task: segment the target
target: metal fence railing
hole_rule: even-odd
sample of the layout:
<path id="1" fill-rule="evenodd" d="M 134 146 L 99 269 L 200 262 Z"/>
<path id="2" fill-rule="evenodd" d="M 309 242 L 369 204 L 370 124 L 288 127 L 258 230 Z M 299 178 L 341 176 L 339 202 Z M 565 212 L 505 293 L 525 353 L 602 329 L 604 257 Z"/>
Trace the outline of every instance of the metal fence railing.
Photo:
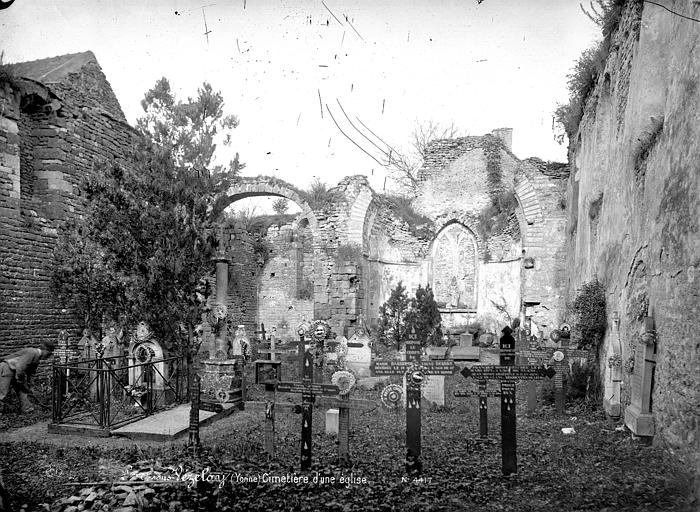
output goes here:
<path id="1" fill-rule="evenodd" d="M 111 430 L 143 418 L 170 405 L 189 400 L 188 372 L 184 357 L 173 357 L 137 363 L 132 358 L 118 357 L 93 359 L 53 365 L 52 420 L 55 425 L 66 425 L 92 427 Z"/>

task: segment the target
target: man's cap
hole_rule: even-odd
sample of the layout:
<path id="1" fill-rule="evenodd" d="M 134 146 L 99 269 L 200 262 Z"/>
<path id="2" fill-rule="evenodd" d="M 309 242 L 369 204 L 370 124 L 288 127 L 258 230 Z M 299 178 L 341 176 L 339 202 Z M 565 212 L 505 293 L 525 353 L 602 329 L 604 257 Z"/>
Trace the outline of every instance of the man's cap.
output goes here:
<path id="1" fill-rule="evenodd" d="M 511 334 L 513 332 L 511 328 L 509 326 L 505 326 L 502 330 L 501 332 L 505 334 Z"/>
<path id="2" fill-rule="evenodd" d="M 53 352 L 55 348 L 55 344 L 52 340 L 42 341 L 42 348 L 50 352 Z"/>

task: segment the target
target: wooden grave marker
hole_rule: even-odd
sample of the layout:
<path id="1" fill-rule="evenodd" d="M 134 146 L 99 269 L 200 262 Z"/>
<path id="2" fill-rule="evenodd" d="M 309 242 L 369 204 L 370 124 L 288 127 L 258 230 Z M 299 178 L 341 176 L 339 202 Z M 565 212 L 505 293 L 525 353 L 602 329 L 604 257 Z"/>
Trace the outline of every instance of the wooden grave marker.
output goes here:
<path id="1" fill-rule="evenodd" d="M 375 375 L 381 376 L 392 375 L 406 375 L 406 444 L 407 448 L 406 463 L 406 470 L 409 475 L 418 475 L 422 472 L 421 453 L 421 394 L 420 387 L 426 375 L 453 375 L 458 369 L 452 360 L 442 360 L 420 361 L 422 351 L 420 345 L 415 339 L 413 332 L 411 338 L 406 343 L 406 353 L 404 361 L 375 361 Z"/>
<path id="2" fill-rule="evenodd" d="M 543 366 L 539 367 L 531 366 L 515 365 L 515 339 L 511 336 L 503 336 L 500 340 L 500 365 L 475 365 L 470 368 L 464 368 L 460 373 L 466 378 L 473 378 L 477 380 L 499 380 L 501 389 L 501 433 L 502 455 L 502 472 L 507 475 L 517 472 L 516 410 L 516 381 L 523 380 L 540 380 L 546 377 L 554 376 L 554 369 Z"/>
<path id="3" fill-rule="evenodd" d="M 314 357 L 309 351 L 304 352 L 302 382 L 278 382 L 276 385 L 276 391 L 280 392 L 301 393 L 302 397 L 302 406 L 301 456 L 300 454 L 301 471 L 306 471 L 311 468 L 312 452 L 312 421 L 313 405 L 316 395 L 335 396 L 339 395 L 339 388 L 331 384 L 318 384 L 313 382 L 314 370 Z"/>

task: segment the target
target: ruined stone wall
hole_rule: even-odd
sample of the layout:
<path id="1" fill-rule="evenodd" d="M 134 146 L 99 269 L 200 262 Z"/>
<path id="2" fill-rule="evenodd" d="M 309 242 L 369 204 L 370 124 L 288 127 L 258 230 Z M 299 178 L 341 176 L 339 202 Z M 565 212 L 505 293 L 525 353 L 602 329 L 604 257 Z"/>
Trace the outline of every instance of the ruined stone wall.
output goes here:
<path id="1" fill-rule="evenodd" d="M 569 247 L 570 297 L 574 297 L 579 284 L 597 278 L 606 286 L 609 327 L 614 311 L 620 315 L 619 332 L 623 361 L 631 357 L 630 338 L 641 328 L 641 317 L 647 313 L 654 318 L 657 335 L 657 361 L 652 399 L 657 439 L 700 461 L 700 436 L 698 418 L 700 407 L 700 348 L 694 326 L 700 313 L 698 282 L 700 259 L 700 145 L 700 87 L 700 61 L 696 52 L 700 42 L 697 24 L 649 4 L 628 4 L 613 43 L 609 59 L 586 106 L 578 137 L 570 146 L 570 160 L 573 170 L 569 183 Z M 674 10 L 691 17 L 700 17 L 700 7 L 689 0 L 674 3 Z M 610 354 L 617 335 L 610 327 L 601 351 L 602 362 Z M 623 371 L 623 409 L 629 402 L 631 376 Z"/>
<path id="2" fill-rule="evenodd" d="M 229 261 L 227 306 L 230 320 L 233 326 L 244 325 L 249 336 L 260 326 L 257 316 L 258 302 L 258 282 L 261 269 L 255 252 L 256 238 L 240 226 L 235 226 L 224 229 L 224 243 L 230 248 L 227 254 Z M 209 303 L 213 304 L 216 295 L 215 288 L 215 279 L 212 275 L 212 283 L 213 293 Z"/>
<path id="3" fill-rule="evenodd" d="M 65 305 L 56 302 L 49 289 L 51 263 L 58 227 L 62 221 L 81 212 L 83 203 L 79 187 L 81 180 L 92 172 L 94 164 L 100 161 L 123 162 L 136 137 L 133 129 L 96 105 L 77 105 L 35 82 L 23 81 L 16 87 L 0 86 L 0 326 L 0 355 L 27 345 L 37 345 L 47 339 L 55 340 L 60 329 L 67 329 L 71 336 L 79 336 L 80 320 L 60 311 Z M 89 70 L 85 76 L 92 76 L 91 86 L 109 87 L 102 75 L 91 75 Z"/>
<path id="4" fill-rule="evenodd" d="M 275 326 L 278 338 L 289 339 L 297 339 L 296 329 L 304 316 L 308 320 L 313 320 L 313 280 L 312 265 L 305 261 L 305 257 L 310 255 L 309 247 L 304 247 L 304 230 L 301 230 L 301 240 L 298 232 L 290 224 L 279 227 L 275 226 L 269 228 L 265 240 L 271 247 L 270 258 L 260 273 L 259 286 L 258 314 L 260 321 L 264 323 L 268 331 Z"/>

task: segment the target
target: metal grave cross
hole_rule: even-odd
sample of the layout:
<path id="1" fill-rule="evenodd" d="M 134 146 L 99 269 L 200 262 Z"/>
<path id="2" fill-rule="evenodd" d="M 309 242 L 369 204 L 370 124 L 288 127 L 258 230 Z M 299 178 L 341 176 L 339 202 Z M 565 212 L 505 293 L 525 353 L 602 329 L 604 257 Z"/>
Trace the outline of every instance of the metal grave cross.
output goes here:
<path id="1" fill-rule="evenodd" d="M 487 401 L 488 397 L 497 397 L 501 395 L 500 390 L 487 390 L 487 380 L 478 380 L 478 391 L 465 391 L 457 390 L 453 392 L 454 397 L 458 397 L 479 396 L 480 428 L 479 438 L 482 442 L 488 439 L 488 405 Z"/>
<path id="2" fill-rule="evenodd" d="M 500 340 L 500 365 L 476 365 L 464 368 L 460 373 L 466 378 L 473 378 L 477 380 L 499 380 L 501 388 L 501 433 L 502 455 L 502 472 L 507 475 L 517 472 L 516 435 L 516 380 L 538 380 L 548 377 L 552 377 L 555 373 L 554 369 L 543 366 L 515 366 L 515 339 L 511 336 L 503 336 Z"/>
<path id="3" fill-rule="evenodd" d="M 309 351 L 304 352 L 302 382 L 278 382 L 276 385 L 276 391 L 281 392 L 302 393 L 302 399 L 301 463 L 301 470 L 304 471 L 311 469 L 312 451 L 312 421 L 313 405 L 316 395 L 333 396 L 337 396 L 340 390 L 337 386 L 330 384 L 318 384 L 313 382 L 314 365 L 313 356 Z"/>
<path id="4" fill-rule="evenodd" d="M 420 474 L 422 470 L 421 457 L 421 394 L 420 387 L 426 375 L 453 375 L 458 369 L 452 360 L 438 360 L 420 361 L 421 352 L 420 343 L 413 339 L 406 341 L 406 355 L 404 361 L 376 361 L 374 372 L 376 376 L 395 375 L 406 375 L 407 402 L 406 407 L 406 443 L 407 447 L 406 466 L 407 473 L 413 475 Z"/>

